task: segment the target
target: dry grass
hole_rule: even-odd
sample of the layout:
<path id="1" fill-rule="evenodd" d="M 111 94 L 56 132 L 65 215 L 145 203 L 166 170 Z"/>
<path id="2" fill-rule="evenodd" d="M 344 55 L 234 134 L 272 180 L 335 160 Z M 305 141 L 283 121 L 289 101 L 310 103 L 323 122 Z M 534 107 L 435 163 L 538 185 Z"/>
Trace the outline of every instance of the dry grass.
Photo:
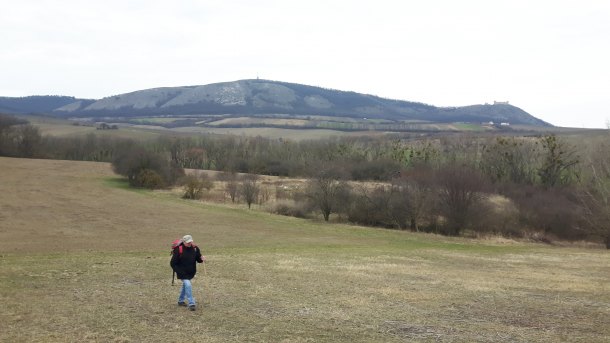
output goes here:
<path id="1" fill-rule="evenodd" d="M 80 126 L 72 125 L 75 123 L 68 120 L 49 117 L 29 115 L 22 116 L 31 123 L 39 128 L 42 135 L 63 136 L 84 135 L 92 132 L 96 132 L 96 128 L 92 126 Z"/>
<path id="2" fill-rule="evenodd" d="M 297 127 L 306 125 L 310 121 L 302 119 L 271 118 L 245 117 L 238 117 L 234 118 L 226 118 L 211 122 L 207 124 L 212 126 L 223 125 L 249 125 L 253 124 L 266 125 L 280 125 L 293 126 Z"/>
<path id="3" fill-rule="evenodd" d="M 184 127 L 180 128 L 174 128 L 168 131 L 187 134 L 199 134 L 204 133 L 240 135 L 255 137 L 259 136 L 271 139 L 289 139 L 295 141 L 323 139 L 333 137 L 353 137 L 368 136 L 370 137 L 386 135 L 386 132 L 378 131 L 357 131 L 351 132 L 326 129 L 289 129 L 268 127 L 258 128 L 221 128 L 199 127 Z"/>
<path id="4" fill-rule="evenodd" d="M 191 340 L 201 342 L 605 342 L 610 338 L 610 255 L 604 249 L 562 248 L 514 242 L 484 241 L 317 223 L 225 206 L 184 201 L 166 192 L 129 191 L 111 172 L 108 164 L 0 158 L 0 342 L 135 342 Z M 206 278 L 201 267 L 193 285 L 201 307 L 196 313 L 175 306 L 178 287 L 172 287 L 168 258 L 168 242 L 186 233 L 193 235 L 209 258 Z"/>
<path id="5" fill-rule="evenodd" d="M 40 132 L 43 136 L 67 137 L 72 136 L 84 136 L 92 133 L 99 136 L 105 136 L 138 139 L 151 139 L 168 133 L 164 128 L 157 129 L 147 128 L 141 129 L 135 126 L 122 126 L 117 130 L 97 130 L 94 124 L 84 125 L 74 125 L 76 122 L 69 120 L 42 116 L 30 115 L 23 115 L 22 117 L 27 120 L 32 124 L 39 128 Z"/>

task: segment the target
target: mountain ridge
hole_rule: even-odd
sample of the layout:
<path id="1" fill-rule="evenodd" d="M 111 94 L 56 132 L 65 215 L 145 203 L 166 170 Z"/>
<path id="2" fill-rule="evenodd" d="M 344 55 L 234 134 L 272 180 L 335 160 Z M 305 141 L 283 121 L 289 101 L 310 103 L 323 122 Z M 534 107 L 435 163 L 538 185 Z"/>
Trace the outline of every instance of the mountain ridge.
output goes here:
<path id="1" fill-rule="evenodd" d="M 476 105 L 457 107 L 438 107 L 418 102 L 383 98 L 378 96 L 285 82 L 256 79 L 241 80 L 200 85 L 172 87 L 161 87 L 142 90 L 110 96 L 97 100 L 62 97 L 61 105 L 54 108 L 47 108 L 46 113 L 61 117 L 123 117 L 146 116 L 208 115 L 261 116 L 270 114 L 295 115 L 312 115 L 338 117 L 381 119 L 399 122 L 410 121 L 439 122 L 508 122 L 512 124 L 520 124 L 540 126 L 553 126 L 510 104 Z M 0 98 L 0 110 L 6 107 L 3 100 L 16 98 Z"/>

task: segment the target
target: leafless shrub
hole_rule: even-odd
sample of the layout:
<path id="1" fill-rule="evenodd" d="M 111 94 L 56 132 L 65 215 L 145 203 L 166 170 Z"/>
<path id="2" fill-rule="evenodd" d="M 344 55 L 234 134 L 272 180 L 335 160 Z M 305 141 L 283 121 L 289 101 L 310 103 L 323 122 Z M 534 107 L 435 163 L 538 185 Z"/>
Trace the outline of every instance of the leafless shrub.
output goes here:
<path id="1" fill-rule="evenodd" d="M 436 180 L 438 187 L 438 196 L 441 213 L 445 219 L 444 233 L 450 235 L 459 235 L 462 230 L 470 228 L 475 222 L 476 210 L 486 195 L 485 193 L 488 189 L 486 180 L 479 171 L 469 167 L 460 165 L 448 165 L 436 172 Z"/>
<path id="2" fill-rule="evenodd" d="M 349 208 L 347 211 L 347 219 L 351 222 L 363 225 L 371 226 L 392 227 L 400 226 L 392 217 L 390 207 L 392 193 L 391 188 L 377 187 L 371 190 L 361 187 L 352 195 Z"/>
<path id="3" fill-rule="evenodd" d="M 488 197 L 475 208 L 475 213 L 472 226 L 477 235 L 482 234 L 498 235 L 517 238 L 526 235 L 519 225 L 519 211 L 515 205 L 510 199 L 498 195 L 494 195 Z"/>
<path id="4" fill-rule="evenodd" d="M 269 201 L 271 197 L 271 195 L 270 191 L 268 187 L 262 186 L 259 190 L 257 202 L 260 206 L 261 205 Z"/>
<path id="5" fill-rule="evenodd" d="M 256 201 L 260 192 L 260 186 L 258 183 L 258 177 L 254 175 L 247 175 L 242 178 L 240 189 L 240 193 L 244 200 L 248 206 L 248 208 L 251 208 L 251 204 Z"/>
<path id="6" fill-rule="evenodd" d="M 336 213 L 343 209 L 346 204 L 349 197 L 349 188 L 347 184 L 339 179 L 339 177 L 332 169 L 323 169 L 318 172 L 316 177 L 310 180 L 307 185 L 305 193 L 311 203 L 315 205 L 321 212 L 325 221 L 328 221 L 331 213 Z"/>
<path id="7" fill-rule="evenodd" d="M 184 191 L 183 198 L 188 199 L 199 199 L 203 196 L 204 190 L 209 190 L 213 188 L 213 183 L 206 174 L 202 173 L 195 175 L 191 174 L 184 177 L 181 182 Z"/>
<path id="8" fill-rule="evenodd" d="M 506 192 L 506 195 L 512 199 L 519 211 L 519 223 L 526 231 L 543 233 L 548 237 L 556 237 L 562 239 L 576 240 L 584 238 L 584 233 L 579 228 L 581 224 L 582 207 L 580 207 L 572 189 L 545 189 L 533 186 L 521 186 L 513 185 L 513 188 Z"/>
<path id="9" fill-rule="evenodd" d="M 597 145 L 586 161 L 587 177 L 582 183 L 579 194 L 579 200 L 583 207 L 583 218 L 587 226 L 585 229 L 589 234 L 600 238 L 604 241 L 606 248 L 610 249 L 610 153 L 610 145 L 606 143 L 602 143 Z"/>
<path id="10" fill-rule="evenodd" d="M 224 172 L 222 173 L 218 173 L 216 177 L 217 180 L 226 182 L 225 185 L 225 192 L 230 198 L 232 203 L 235 203 L 238 197 L 239 193 L 239 185 L 238 178 L 236 173 L 228 173 Z"/>
<path id="11" fill-rule="evenodd" d="M 392 180 L 393 186 L 395 193 L 394 201 L 392 202 L 394 211 L 401 209 L 408 218 L 410 230 L 419 231 L 421 221 L 433 211 L 436 200 L 436 193 L 434 185 L 434 173 L 429 167 L 419 166 L 407 171 L 403 172 L 396 178 Z"/>
<path id="12" fill-rule="evenodd" d="M 268 206 L 267 210 L 272 213 L 286 216 L 290 216 L 300 218 L 307 218 L 312 209 L 304 202 L 299 202 L 291 200 L 283 199 L 284 200 L 277 201 Z"/>

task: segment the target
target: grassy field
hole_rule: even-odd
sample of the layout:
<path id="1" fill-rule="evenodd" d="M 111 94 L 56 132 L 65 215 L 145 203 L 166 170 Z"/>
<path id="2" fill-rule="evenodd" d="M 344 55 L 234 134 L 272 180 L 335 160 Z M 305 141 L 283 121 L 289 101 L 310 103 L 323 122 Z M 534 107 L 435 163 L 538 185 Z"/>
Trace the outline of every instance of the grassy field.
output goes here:
<path id="1" fill-rule="evenodd" d="M 268 118 L 226 118 L 212 123 L 211 125 L 227 123 L 240 124 L 264 123 L 276 125 L 294 125 L 294 128 L 261 127 L 228 128 L 195 126 L 166 128 L 152 123 L 157 123 L 161 124 L 192 117 L 187 116 L 165 117 L 150 117 L 130 118 L 135 123 L 139 122 L 143 124 L 109 123 L 119 125 L 119 130 L 96 130 L 95 123 L 88 123 L 89 126 L 77 125 L 71 120 L 31 115 L 23 115 L 23 117 L 39 128 L 42 135 L 59 136 L 82 136 L 92 133 L 102 136 L 141 139 L 149 139 L 167 135 L 196 136 L 203 134 L 225 134 L 249 136 L 253 137 L 260 136 L 272 139 L 290 139 L 295 141 L 324 139 L 332 137 L 354 137 L 367 136 L 372 137 L 398 133 L 390 131 L 342 131 L 342 129 L 349 129 L 358 123 L 371 123 L 384 124 L 388 121 L 378 120 L 337 117 L 311 116 L 298 116 L 294 119 Z M 564 136 L 573 136 L 579 139 L 598 136 L 607 138 L 608 130 L 600 130 L 565 128 L 553 128 L 512 125 L 511 130 L 502 133 L 510 135 L 553 133 Z M 427 134 L 437 134 L 441 131 L 460 131 L 474 133 L 480 133 L 491 130 L 478 124 L 451 123 L 434 123 L 412 122 L 418 130 L 429 130 Z M 310 129 L 299 128 L 311 120 L 328 120 L 326 128 Z"/>
<path id="2" fill-rule="evenodd" d="M 195 136 L 208 133 L 213 134 L 226 134 L 252 136 L 260 136 L 272 139 L 280 139 L 278 138 L 297 140 L 322 139 L 331 137 L 354 136 L 375 136 L 387 134 L 380 131 L 372 132 L 348 132 L 325 129 L 306 129 L 260 128 L 219 128 L 192 126 L 193 127 L 181 127 L 168 129 L 160 126 L 144 125 L 131 125 L 119 124 L 119 130 L 98 130 L 93 126 L 75 126 L 72 121 L 60 119 L 35 116 L 22 116 L 26 119 L 39 128 L 41 134 L 59 137 L 74 136 L 84 136 L 91 133 L 102 136 L 107 136 L 124 138 L 143 139 L 155 138 L 164 135 Z"/>
<path id="3" fill-rule="evenodd" d="M 96 131 L 95 126 L 80 126 L 72 125 L 75 123 L 65 119 L 30 115 L 24 115 L 23 118 L 27 120 L 32 124 L 38 127 L 42 135 L 61 136 L 67 136 L 84 135 Z"/>
<path id="4" fill-rule="evenodd" d="M 76 122 L 65 119 L 28 115 L 24 115 L 23 118 L 27 120 L 32 124 L 39 128 L 40 132 L 43 136 L 49 135 L 58 137 L 79 136 L 84 136 L 92 133 L 100 136 L 104 136 L 139 139 L 155 138 L 163 134 L 163 130 L 158 130 L 133 127 L 122 127 L 118 130 L 97 130 L 95 125 L 89 122 L 89 126 L 81 125 L 74 125 Z"/>
<path id="5" fill-rule="evenodd" d="M 217 134 L 225 134 L 240 135 L 254 137 L 259 136 L 271 139 L 288 139 L 296 141 L 323 139 L 333 137 L 347 137 L 370 136 L 378 136 L 387 134 L 386 132 L 378 131 L 340 131 L 328 129 L 295 129 L 273 128 L 261 127 L 263 128 L 221 128 L 199 127 L 183 127 L 181 128 L 172 128 L 171 132 L 194 134 L 210 133 Z"/>
<path id="6" fill-rule="evenodd" d="M 187 340 L 202 342 L 601 342 L 610 341 L 610 253 L 602 249 L 562 248 L 497 239 L 484 241 L 321 223 L 272 215 L 260 211 L 181 200 L 167 192 L 132 191 L 111 172 L 109 164 L 78 162 L 0 158 L 0 342 L 170 342 Z M 209 261 L 193 283 L 200 308 L 193 313 L 175 305 L 179 287 L 170 285 L 169 242 L 187 233 L 192 234 Z"/>

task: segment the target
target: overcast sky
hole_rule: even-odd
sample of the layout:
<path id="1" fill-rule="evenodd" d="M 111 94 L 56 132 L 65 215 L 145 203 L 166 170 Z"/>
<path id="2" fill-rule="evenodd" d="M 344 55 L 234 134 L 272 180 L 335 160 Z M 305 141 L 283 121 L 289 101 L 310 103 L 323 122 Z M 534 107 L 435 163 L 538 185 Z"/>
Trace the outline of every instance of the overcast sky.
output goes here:
<path id="1" fill-rule="evenodd" d="M 421 102 L 437 106 L 456 106 L 507 101 L 537 117 L 558 126 L 605 128 L 610 118 L 610 0 L 553 1 L 521 0 L 369 0 L 236 0 L 164 1 L 144 0 L 64 1 L 0 0 L 0 96 L 67 95 L 83 98 L 97 98 L 154 87 L 196 85 L 256 78 L 284 81 L 377 95 L 382 97 Z"/>

